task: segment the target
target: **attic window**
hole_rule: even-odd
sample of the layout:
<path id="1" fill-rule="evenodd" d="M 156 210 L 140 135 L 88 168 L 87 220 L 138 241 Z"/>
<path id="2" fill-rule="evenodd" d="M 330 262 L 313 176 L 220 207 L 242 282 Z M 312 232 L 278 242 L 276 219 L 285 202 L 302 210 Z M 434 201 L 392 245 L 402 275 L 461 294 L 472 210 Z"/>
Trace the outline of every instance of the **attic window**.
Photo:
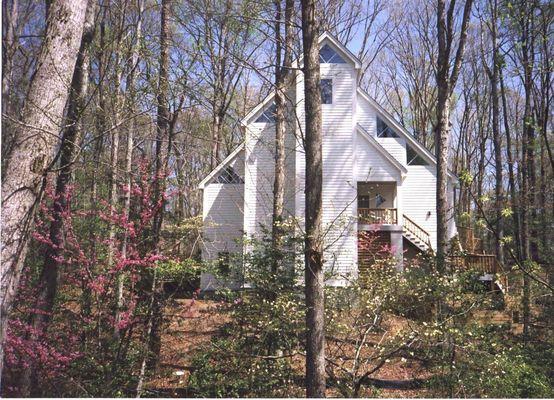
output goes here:
<path id="1" fill-rule="evenodd" d="M 319 57 L 320 55 L 320 63 L 346 64 L 346 62 L 338 53 L 327 44 L 325 44 L 320 50 Z"/>
<path id="2" fill-rule="evenodd" d="M 411 146 L 407 145 L 406 144 L 407 165 L 415 165 L 424 166 L 428 165 L 427 161 L 426 161 L 418 154 L 416 152 Z"/>
<path id="3" fill-rule="evenodd" d="M 377 117 L 377 137 L 384 138 L 397 138 L 399 137 L 396 132 L 389 127 L 381 118 Z"/>
<path id="4" fill-rule="evenodd" d="M 332 79 L 321 79 L 320 84 L 321 100 L 322 104 L 332 104 Z"/>
<path id="5" fill-rule="evenodd" d="M 231 166 L 227 166 L 223 171 L 217 178 L 216 182 L 218 183 L 227 184 L 238 184 L 243 183 L 243 181 L 241 177 L 237 174 Z"/>
<path id="6" fill-rule="evenodd" d="M 271 123 L 275 122 L 275 119 L 276 107 L 275 103 L 271 103 L 261 114 L 255 121 L 255 123 Z"/>

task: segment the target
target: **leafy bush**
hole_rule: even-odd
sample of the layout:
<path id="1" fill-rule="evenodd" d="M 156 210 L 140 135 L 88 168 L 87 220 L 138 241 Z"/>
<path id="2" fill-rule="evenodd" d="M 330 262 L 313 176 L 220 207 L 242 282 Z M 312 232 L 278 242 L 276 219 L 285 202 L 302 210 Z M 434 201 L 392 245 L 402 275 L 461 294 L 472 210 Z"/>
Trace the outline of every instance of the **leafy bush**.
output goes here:
<path id="1" fill-rule="evenodd" d="M 243 265 L 231 263 L 227 276 L 235 276 L 239 275 L 235 268 L 241 268 L 240 273 L 247 285 L 247 289 L 233 292 L 222 290 L 219 297 L 228 301 L 225 311 L 230 321 L 224 325 L 219 335 L 212 340 L 210 344 L 198 350 L 192 362 L 193 371 L 188 382 L 189 395 L 203 397 L 245 397 L 249 396 L 264 397 L 284 397 L 295 394 L 290 389 L 294 377 L 292 365 L 297 353 L 301 349 L 304 329 L 304 305 L 300 289 L 296 286 L 298 269 L 294 268 L 295 259 L 291 237 L 285 237 L 283 251 L 273 250 L 268 240 L 249 243 L 253 251 L 245 256 Z"/>

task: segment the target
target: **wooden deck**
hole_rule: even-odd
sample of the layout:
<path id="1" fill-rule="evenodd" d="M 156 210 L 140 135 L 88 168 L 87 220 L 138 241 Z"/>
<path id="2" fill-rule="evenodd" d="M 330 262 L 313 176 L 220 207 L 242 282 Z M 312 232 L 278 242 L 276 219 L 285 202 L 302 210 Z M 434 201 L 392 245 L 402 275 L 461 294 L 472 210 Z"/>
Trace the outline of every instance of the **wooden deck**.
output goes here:
<path id="1" fill-rule="evenodd" d="M 495 274 L 501 272 L 501 268 L 497 260 L 495 255 L 483 254 L 477 254 L 469 253 L 465 255 L 461 255 L 451 256 L 449 258 L 451 265 L 458 269 L 474 269 L 479 271 L 485 274 Z"/>

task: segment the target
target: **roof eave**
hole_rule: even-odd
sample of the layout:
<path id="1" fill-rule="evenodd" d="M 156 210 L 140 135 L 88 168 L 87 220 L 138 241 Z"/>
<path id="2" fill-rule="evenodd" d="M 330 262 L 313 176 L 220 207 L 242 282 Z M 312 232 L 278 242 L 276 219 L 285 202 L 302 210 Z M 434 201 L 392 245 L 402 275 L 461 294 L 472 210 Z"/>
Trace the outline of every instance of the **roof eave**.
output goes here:
<path id="1" fill-rule="evenodd" d="M 404 126 L 397 122 L 391 114 L 387 111 L 375 100 L 366 92 L 362 88 L 358 87 L 357 90 L 380 114 L 385 120 L 387 122 L 394 126 L 403 136 L 427 158 L 432 164 L 436 165 L 437 161 L 434 155 L 422 144 L 409 133 Z M 458 179 L 456 175 L 452 173 L 452 171 L 448 170 L 448 177 L 456 180 Z"/>
<path id="2" fill-rule="evenodd" d="M 211 179 L 231 162 L 244 148 L 245 143 L 243 142 L 232 152 L 217 166 L 199 183 L 198 188 L 203 190 Z"/>
<path id="3" fill-rule="evenodd" d="M 357 129 L 367 141 L 379 151 L 388 161 L 390 163 L 397 168 L 400 172 L 402 178 L 406 175 L 408 171 L 406 167 L 402 164 L 393 156 L 359 124 L 357 124 Z"/>

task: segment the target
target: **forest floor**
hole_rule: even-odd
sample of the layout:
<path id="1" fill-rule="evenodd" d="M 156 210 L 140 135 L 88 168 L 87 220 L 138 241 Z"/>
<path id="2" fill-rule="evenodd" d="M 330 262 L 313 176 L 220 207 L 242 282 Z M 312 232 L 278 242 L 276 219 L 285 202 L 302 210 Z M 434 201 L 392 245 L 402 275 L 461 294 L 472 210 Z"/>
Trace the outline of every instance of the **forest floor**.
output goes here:
<path id="1" fill-rule="evenodd" d="M 147 384 L 149 395 L 155 397 L 187 397 L 187 382 L 190 372 L 190 361 L 195 349 L 204 344 L 208 343 L 213 335 L 217 333 L 220 326 L 225 323 L 225 318 L 218 310 L 221 303 L 211 300 L 173 299 L 168 305 L 165 312 L 167 326 L 162 337 L 161 360 L 157 371 Z M 390 362 L 371 378 L 387 380 L 402 380 L 423 379 L 429 375 L 425 368 L 417 362 Z M 420 397 L 425 395 L 424 389 L 395 390 L 389 389 L 380 389 L 378 393 L 379 397 Z M 364 395 L 368 396 L 377 394 L 368 388 Z M 340 395 L 330 388 L 331 392 L 327 394 L 333 396 Z M 299 369 L 299 376 L 303 375 L 303 364 Z M 301 388 L 298 388 L 301 396 Z"/>

